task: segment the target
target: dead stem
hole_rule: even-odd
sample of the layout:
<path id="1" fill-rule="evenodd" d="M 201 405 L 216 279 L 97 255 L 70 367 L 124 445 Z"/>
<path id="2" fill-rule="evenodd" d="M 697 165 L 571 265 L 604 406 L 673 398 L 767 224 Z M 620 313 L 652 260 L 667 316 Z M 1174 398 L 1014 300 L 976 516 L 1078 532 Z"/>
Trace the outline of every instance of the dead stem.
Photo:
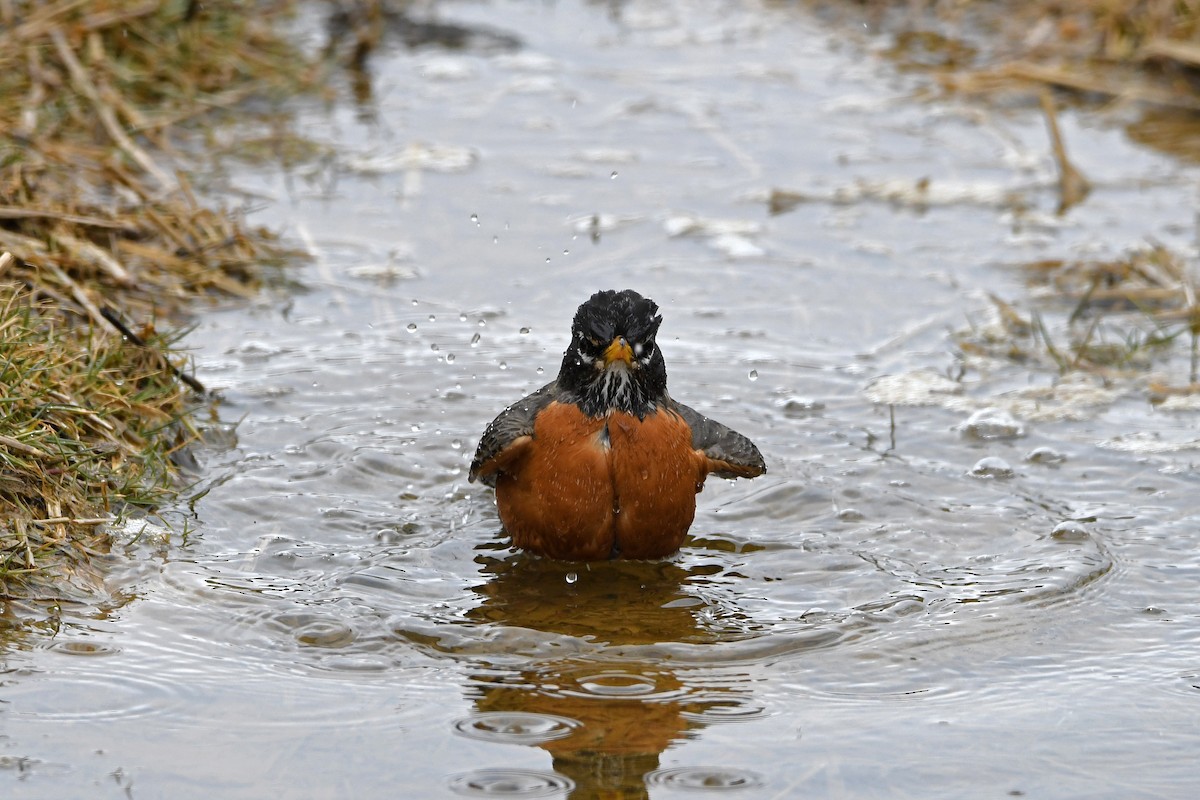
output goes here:
<path id="1" fill-rule="evenodd" d="M 1059 175 L 1059 200 L 1058 213 L 1062 215 L 1085 199 L 1091 190 L 1090 183 L 1068 158 L 1058 122 L 1054 103 L 1049 91 L 1043 89 L 1039 95 L 1040 103 L 1046 118 L 1054 155 Z"/>

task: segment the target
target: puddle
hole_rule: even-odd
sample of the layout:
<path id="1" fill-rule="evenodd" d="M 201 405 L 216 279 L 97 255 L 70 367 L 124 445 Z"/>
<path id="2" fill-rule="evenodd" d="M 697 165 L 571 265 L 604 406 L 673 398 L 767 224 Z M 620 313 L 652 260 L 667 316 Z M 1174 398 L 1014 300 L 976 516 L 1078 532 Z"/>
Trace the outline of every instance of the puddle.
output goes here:
<path id="1" fill-rule="evenodd" d="M 1195 787 L 1197 495 L 1195 409 L 1164 410 L 1108 381 L 1060 380 L 1006 361 L 963 373 L 952 335 L 992 311 L 987 296 L 1025 297 L 1026 275 L 996 265 L 1121 254 L 1149 239 L 1192 253 L 1196 169 L 1139 147 L 1116 125 L 1062 116 L 1073 159 L 1096 185 L 1085 203 L 1060 218 L 1042 117 L 917 99 L 919 76 L 899 76 L 870 49 L 791 6 L 699 2 L 602 5 L 573 2 L 445 5 L 412 49 L 397 46 L 375 57 L 368 106 L 309 109 L 303 128 L 340 154 L 309 172 L 247 167 L 231 180 L 271 203 L 260 215 L 305 244 L 315 258 L 295 276 L 303 289 L 204 315 L 188 340 L 204 383 L 222 391 L 225 428 L 198 457 L 197 501 L 166 513 L 189 534 L 130 539 L 111 576 L 115 608 L 64 608 L 31 633 L 4 638 L 0 774 L 7 796 L 332 797 L 876 797 L 975 796 L 1186 796 Z M 658 301 L 672 396 L 750 436 L 767 457 L 768 474 L 752 482 L 708 481 L 688 543 L 676 557 L 657 563 L 555 563 L 511 551 L 501 536 L 491 492 L 465 480 L 478 435 L 497 411 L 554 377 L 576 305 L 597 289 L 631 287 Z"/>

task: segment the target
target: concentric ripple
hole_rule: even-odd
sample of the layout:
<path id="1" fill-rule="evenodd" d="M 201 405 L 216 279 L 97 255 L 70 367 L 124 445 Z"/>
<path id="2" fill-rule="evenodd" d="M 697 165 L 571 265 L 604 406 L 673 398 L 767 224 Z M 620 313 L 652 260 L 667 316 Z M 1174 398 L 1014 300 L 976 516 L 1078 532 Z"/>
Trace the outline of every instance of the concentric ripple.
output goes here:
<path id="1" fill-rule="evenodd" d="M 461 735 L 479 740 L 517 744 L 537 744 L 564 738 L 570 735 L 582 725 L 579 721 L 566 717 L 540 713 L 499 711 L 480 713 L 454 722 L 454 730 Z"/>
<path id="2" fill-rule="evenodd" d="M 569 779 L 556 773 L 531 770 L 497 768 L 476 770 L 454 776 L 448 781 L 448 787 L 457 794 L 472 797 L 497 797 L 526 798 L 547 797 L 575 790 L 575 783 Z"/>
<path id="3" fill-rule="evenodd" d="M 753 771 L 726 767 L 705 767 L 686 766 L 655 770 L 646 774 L 645 781 L 648 787 L 659 787 L 692 791 L 697 790 L 737 790 L 757 787 L 763 784 L 762 777 Z"/>

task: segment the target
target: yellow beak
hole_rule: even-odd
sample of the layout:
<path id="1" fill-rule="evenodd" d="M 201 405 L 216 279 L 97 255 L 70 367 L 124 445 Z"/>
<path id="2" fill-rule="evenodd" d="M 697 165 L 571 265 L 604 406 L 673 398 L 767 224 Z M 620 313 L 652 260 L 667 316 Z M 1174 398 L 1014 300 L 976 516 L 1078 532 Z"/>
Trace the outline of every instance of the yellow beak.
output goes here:
<path id="1" fill-rule="evenodd" d="M 623 336 L 618 336 L 608 345 L 603 354 L 604 364 L 607 366 L 618 360 L 625 362 L 627 366 L 632 366 L 634 358 L 634 354 L 632 348 Z"/>

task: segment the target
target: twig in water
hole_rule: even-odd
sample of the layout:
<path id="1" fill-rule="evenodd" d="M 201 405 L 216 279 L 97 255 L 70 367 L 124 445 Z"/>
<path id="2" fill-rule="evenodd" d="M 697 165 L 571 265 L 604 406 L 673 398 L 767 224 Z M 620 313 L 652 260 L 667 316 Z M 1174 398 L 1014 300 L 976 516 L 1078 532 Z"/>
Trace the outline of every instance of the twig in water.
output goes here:
<path id="1" fill-rule="evenodd" d="M 1091 189 L 1089 181 L 1068 159 L 1065 147 L 1057 119 L 1057 115 L 1052 98 L 1048 90 L 1043 89 L 1040 93 L 1040 102 L 1047 120 L 1053 151 L 1058 168 L 1060 198 L 1058 213 L 1063 214 L 1071 208 L 1086 199 Z"/>
<path id="2" fill-rule="evenodd" d="M 100 309 L 100 314 L 124 336 L 133 344 L 140 347 L 146 347 L 146 342 L 126 326 L 115 310 L 106 306 Z M 207 394 L 207 388 L 196 379 L 179 369 L 164 356 L 163 361 L 176 377 L 197 393 L 203 395 Z"/>

